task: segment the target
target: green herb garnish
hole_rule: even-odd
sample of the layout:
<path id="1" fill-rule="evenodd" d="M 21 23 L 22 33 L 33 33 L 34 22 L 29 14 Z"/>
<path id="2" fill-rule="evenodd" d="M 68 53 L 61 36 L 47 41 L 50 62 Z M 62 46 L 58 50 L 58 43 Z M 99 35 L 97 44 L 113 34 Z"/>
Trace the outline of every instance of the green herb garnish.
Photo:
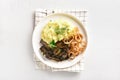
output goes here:
<path id="1" fill-rule="evenodd" d="M 53 40 L 52 40 L 49 45 L 51 48 L 57 47 L 56 46 L 55 41 Z"/>
<path id="2" fill-rule="evenodd" d="M 65 32 L 66 28 L 56 28 L 55 30 L 56 34 L 63 34 Z"/>

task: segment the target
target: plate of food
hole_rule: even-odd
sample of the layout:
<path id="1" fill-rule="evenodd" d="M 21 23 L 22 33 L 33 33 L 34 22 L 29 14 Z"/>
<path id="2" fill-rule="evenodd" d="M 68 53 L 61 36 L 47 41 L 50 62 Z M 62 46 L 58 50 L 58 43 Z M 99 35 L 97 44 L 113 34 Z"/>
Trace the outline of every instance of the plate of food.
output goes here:
<path id="1" fill-rule="evenodd" d="M 33 49 L 36 55 L 40 61 L 47 65 L 51 67 L 58 68 L 64 68 L 69 67 L 75 64 L 81 60 L 86 49 L 87 45 L 87 34 L 85 29 L 81 22 L 75 17 L 69 14 L 63 13 L 56 13 L 49 15 L 43 18 L 35 28 L 33 32 L 32 41 Z"/>

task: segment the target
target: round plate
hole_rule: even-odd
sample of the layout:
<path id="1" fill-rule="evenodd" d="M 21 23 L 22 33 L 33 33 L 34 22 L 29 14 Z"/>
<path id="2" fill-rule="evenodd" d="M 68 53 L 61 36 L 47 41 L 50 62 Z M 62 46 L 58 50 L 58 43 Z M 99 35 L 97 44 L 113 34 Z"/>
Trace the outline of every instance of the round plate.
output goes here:
<path id="1" fill-rule="evenodd" d="M 58 68 L 64 68 L 69 67 L 75 64 L 81 60 L 83 56 L 83 53 L 79 55 L 76 57 L 74 58 L 76 59 L 71 60 L 67 60 L 59 62 L 47 59 L 48 58 L 45 58 L 40 50 L 41 44 L 40 45 L 41 35 L 40 37 L 42 29 L 45 25 L 46 24 L 51 20 L 58 20 L 58 19 L 67 21 L 73 25 L 79 27 L 80 32 L 83 36 L 84 39 L 87 43 L 87 35 L 85 29 L 79 20 L 73 16 L 63 13 L 54 13 L 54 14 L 46 16 L 45 19 L 44 17 L 42 21 L 41 19 L 41 22 L 35 27 L 32 38 L 32 43 L 34 51 L 39 60 L 45 64 L 51 67 Z M 45 33 L 48 34 L 50 33 Z"/>

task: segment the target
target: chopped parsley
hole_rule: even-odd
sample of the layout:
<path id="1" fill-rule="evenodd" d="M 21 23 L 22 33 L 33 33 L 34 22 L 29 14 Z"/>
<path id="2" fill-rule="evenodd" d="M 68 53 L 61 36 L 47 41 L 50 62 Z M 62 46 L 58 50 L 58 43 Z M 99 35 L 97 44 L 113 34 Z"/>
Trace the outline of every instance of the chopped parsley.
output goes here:
<path id="1" fill-rule="evenodd" d="M 56 46 L 55 41 L 53 40 L 52 40 L 49 45 L 51 48 L 57 47 Z"/>
<path id="2" fill-rule="evenodd" d="M 59 27 L 55 29 L 55 33 L 57 34 L 61 34 L 65 33 L 66 28 L 65 27 L 63 28 L 59 28 Z"/>

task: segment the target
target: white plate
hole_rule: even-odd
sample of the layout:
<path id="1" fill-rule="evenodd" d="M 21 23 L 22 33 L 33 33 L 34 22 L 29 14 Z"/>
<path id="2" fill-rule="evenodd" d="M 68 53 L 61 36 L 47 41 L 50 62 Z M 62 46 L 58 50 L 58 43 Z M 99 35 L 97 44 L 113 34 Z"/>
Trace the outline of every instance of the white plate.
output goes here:
<path id="1" fill-rule="evenodd" d="M 40 42 L 41 36 L 40 36 L 42 29 L 46 23 L 47 24 L 50 20 L 57 20 L 55 19 L 65 20 L 69 22 L 75 26 L 78 26 L 82 35 L 83 35 L 85 41 L 87 42 L 87 35 L 85 29 L 79 20 L 73 16 L 63 13 L 57 13 L 50 15 L 46 17 L 42 20 L 41 21 L 35 28 L 33 34 L 32 39 L 32 43 L 34 51 L 36 55 L 40 60 L 42 62 L 47 65 L 51 67 L 58 68 L 64 68 L 69 67 L 75 64 L 82 59 L 83 54 L 78 55 L 75 59 L 71 60 L 67 60 L 60 62 L 58 62 L 51 60 L 48 59 L 43 56 L 40 50 L 41 45 Z M 48 34 L 47 32 L 46 34 Z"/>

